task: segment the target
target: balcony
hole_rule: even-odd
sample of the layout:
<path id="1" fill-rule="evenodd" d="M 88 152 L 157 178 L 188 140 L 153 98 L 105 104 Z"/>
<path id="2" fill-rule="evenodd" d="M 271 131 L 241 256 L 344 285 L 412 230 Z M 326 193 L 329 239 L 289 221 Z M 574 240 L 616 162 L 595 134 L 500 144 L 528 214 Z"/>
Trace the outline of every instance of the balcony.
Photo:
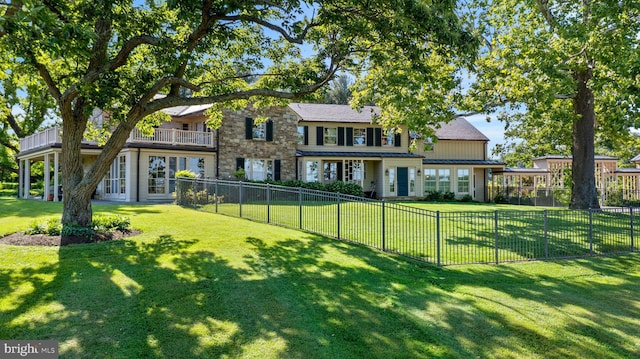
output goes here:
<path id="1" fill-rule="evenodd" d="M 157 128 L 152 136 L 145 136 L 137 129 L 133 129 L 126 143 L 137 143 L 160 144 L 183 146 L 192 146 L 213 148 L 215 145 L 215 136 L 214 132 L 187 131 L 183 130 Z M 21 152 L 43 147 L 57 143 L 61 143 L 62 131 L 61 127 L 56 126 L 42 131 L 27 137 L 20 139 L 20 148 Z M 95 142 L 87 140 L 82 143 L 88 143 L 95 144 Z"/>

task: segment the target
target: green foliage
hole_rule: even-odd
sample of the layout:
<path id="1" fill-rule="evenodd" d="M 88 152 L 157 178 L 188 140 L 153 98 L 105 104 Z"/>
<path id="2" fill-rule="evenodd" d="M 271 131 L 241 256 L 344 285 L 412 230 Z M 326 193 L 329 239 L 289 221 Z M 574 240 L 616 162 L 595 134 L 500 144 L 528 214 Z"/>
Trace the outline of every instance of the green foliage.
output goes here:
<path id="1" fill-rule="evenodd" d="M 61 224 L 60 218 L 51 218 L 44 222 L 34 221 L 25 231 L 26 234 L 42 234 L 50 236 L 81 236 L 90 239 L 95 233 L 109 233 L 117 230 L 123 232 L 127 232 L 131 230 L 130 226 L 131 224 L 129 217 L 120 215 L 95 215 L 90 227 L 81 226 L 77 224 Z"/>
<path id="2" fill-rule="evenodd" d="M 470 8 L 463 13 L 467 23 L 474 24 L 477 36 L 483 39 L 485 47 L 478 58 L 473 69 L 475 79 L 461 106 L 467 111 L 494 114 L 505 123 L 505 134 L 510 143 L 497 149 L 495 154 L 502 155 L 508 165 L 529 164 L 533 157 L 550 154 L 568 154 L 575 150 L 573 166 L 579 181 L 575 193 L 581 193 L 583 188 L 590 188 L 595 182 L 594 176 L 587 163 L 590 153 L 595 147 L 593 133 L 595 129 L 595 141 L 600 148 L 618 151 L 627 146 L 631 138 L 629 128 L 638 127 L 640 119 L 640 78 L 637 74 L 640 69 L 640 40 L 639 1 L 632 0 L 613 5 L 605 1 L 532 1 L 524 2 L 517 0 L 492 1 L 478 0 L 469 2 Z M 580 198 L 595 196 L 587 190 L 581 197 L 574 198 L 572 205 L 582 206 L 594 203 L 595 198 Z M 595 124 L 588 122 L 593 118 L 597 119 Z"/>
<path id="3" fill-rule="evenodd" d="M 242 168 L 238 168 L 234 173 L 233 171 L 233 176 L 237 179 L 241 180 L 246 178 L 246 173 L 244 169 Z"/>
<path id="4" fill-rule="evenodd" d="M 290 187 L 300 187 L 313 190 L 324 191 L 339 193 L 361 197 L 364 197 L 364 191 L 362 187 L 355 183 L 346 183 L 342 181 L 336 181 L 326 184 L 319 182 L 306 182 L 298 180 L 280 181 L 267 180 L 263 181 L 250 181 L 256 183 L 266 183 Z"/>
<path id="5" fill-rule="evenodd" d="M 471 202 L 473 201 L 473 197 L 469 194 L 465 194 L 460 198 L 460 202 Z"/>
<path id="6" fill-rule="evenodd" d="M 189 170 L 180 170 L 175 173 L 175 177 L 178 178 L 178 177 L 191 178 L 196 178 L 197 176 L 195 173 Z"/>
<path id="7" fill-rule="evenodd" d="M 448 192 L 436 191 L 428 191 L 425 196 L 420 200 L 424 201 L 449 202 L 454 201 L 456 200 L 454 192 L 446 191 Z"/>
<path id="8" fill-rule="evenodd" d="M 61 235 L 65 237 L 69 236 L 78 237 L 83 237 L 87 239 L 91 239 L 96 232 L 93 228 L 86 227 L 76 224 L 72 223 L 70 224 L 66 224 L 62 227 Z"/>
<path id="9" fill-rule="evenodd" d="M 42 234 L 50 236 L 58 236 L 62 233 L 63 227 L 59 219 L 52 218 L 44 222 L 33 222 L 25 231 L 25 233 L 33 235 L 38 234 Z"/>

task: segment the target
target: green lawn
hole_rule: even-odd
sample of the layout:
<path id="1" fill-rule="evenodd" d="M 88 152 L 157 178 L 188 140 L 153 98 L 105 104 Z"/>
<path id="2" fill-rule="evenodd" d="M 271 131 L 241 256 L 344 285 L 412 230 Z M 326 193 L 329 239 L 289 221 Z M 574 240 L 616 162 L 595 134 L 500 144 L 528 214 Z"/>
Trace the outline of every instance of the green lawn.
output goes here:
<path id="1" fill-rule="evenodd" d="M 475 265 L 437 268 L 357 246 L 298 231 L 169 205 L 95 205 L 95 211 L 130 215 L 133 227 L 143 230 L 144 234 L 126 240 L 58 248 L 0 246 L 0 339 L 53 339 L 61 342 L 61 358 L 503 358 L 636 358 L 640 356 L 640 255 L 634 254 L 614 257 L 552 262 L 533 262 L 495 266 Z M 2 198 L 0 202 L 0 232 L 8 233 L 61 210 L 60 204 Z"/>

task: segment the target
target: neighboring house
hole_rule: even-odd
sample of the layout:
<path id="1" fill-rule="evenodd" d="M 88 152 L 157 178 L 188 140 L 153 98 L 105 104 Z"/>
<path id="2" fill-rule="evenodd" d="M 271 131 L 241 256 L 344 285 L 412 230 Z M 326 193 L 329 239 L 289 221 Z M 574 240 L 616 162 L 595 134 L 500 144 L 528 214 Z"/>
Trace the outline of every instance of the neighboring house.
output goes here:
<path id="1" fill-rule="evenodd" d="M 255 110 L 249 108 L 239 111 L 224 111 L 222 125 L 217 131 L 206 127 L 204 112 L 209 106 L 178 107 L 165 110 L 173 119 L 156 128 L 153 136 L 146 137 L 135 129 L 95 193 L 98 198 L 131 202 L 161 200 L 171 200 L 175 187 L 175 172 L 187 168 L 204 178 L 233 179 L 240 169 L 249 180 L 296 180 L 324 182 L 341 181 L 360 184 L 371 197 L 409 199 L 423 197 L 427 191 L 453 192 L 458 198 L 469 194 L 474 200 L 486 201 L 490 198 L 487 185 L 491 171 L 504 170 L 504 164 L 487 159 L 487 138 L 462 117 L 435 130 L 436 141 L 419 139 L 416 151 L 409 151 L 411 137 L 405 127 L 392 132 L 372 123 L 372 117 L 380 110 L 376 107 L 365 107 L 360 113 L 344 105 L 308 104 L 294 103 L 286 107 Z M 21 151 L 18 156 L 20 165 L 20 197 L 29 193 L 31 163 L 42 160 L 50 175 L 45 177 L 45 198 L 52 194 L 56 201 L 59 197 L 59 180 L 60 128 L 52 128 L 21 140 Z M 82 145 L 83 163 L 90 164 L 101 150 L 97 143 L 87 141 Z M 90 121 L 100 123 L 106 114 L 96 110 Z M 259 123 L 257 119 L 265 117 L 266 121 Z"/>
<path id="2" fill-rule="evenodd" d="M 535 193 L 535 189 L 547 189 L 552 188 L 559 189 L 568 188 L 569 184 L 564 182 L 570 179 L 570 172 L 572 164 L 572 156 L 548 155 L 533 159 L 533 168 L 506 168 L 502 171 L 496 171 L 493 178 L 495 185 L 499 184 L 508 189 L 514 189 L 519 193 Z M 625 199 L 636 199 L 640 198 L 638 191 L 640 190 L 640 154 L 630 161 L 636 164 L 636 168 L 618 168 L 618 158 L 614 157 L 596 155 L 594 157 L 596 186 L 599 192 L 601 201 L 605 201 L 610 190 L 623 190 Z"/>

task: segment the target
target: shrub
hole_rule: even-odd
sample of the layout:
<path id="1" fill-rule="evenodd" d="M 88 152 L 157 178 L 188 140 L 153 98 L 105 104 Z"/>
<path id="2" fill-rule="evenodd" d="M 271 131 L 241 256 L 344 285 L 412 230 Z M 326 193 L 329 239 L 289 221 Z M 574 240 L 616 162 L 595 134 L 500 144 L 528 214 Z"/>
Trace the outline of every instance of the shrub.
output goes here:
<path id="1" fill-rule="evenodd" d="M 455 193 L 453 192 L 447 191 L 449 192 L 444 192 L 442 195 L 442 199 L 445 201 L 451 201 L 455 200 Z"/>
<path id="2" fill-rule="evenodd" d="M 463 196 L 460 200 L 460 202 L 471 202 L 473 201 L 473 197 L 469 194 L 467 194 Z"/>
<path id="3" fill-rule="evenodd" d="M 65 237 L 70 236 L 77 236 L 84 237 L 90 239 L 96 232 L 91 228 L 85 227 L 75 224 L 68 224 L 63 226 L 61 233 L 61 235 Z"/>
<path id="4" fill-rule="evenodd" d="M 442 192 L 436 191 L 427 191 L 425 197 L 422 198 L 423 201 L 438 201 L 442 200 Z"/>
<path id="5" fill-rule="evenodd" d="M 113 215 L 107 216 L 94 216 L 91 227 L 95 230 L 99 232 L 110 232 L 116 230 L 123 232 L 130 231 L 130 220 L 127 216 Z"/>
<path id="6" fill-rule="evenodd" d="M 506 196 L 502 193 L 499 193 L 494 196 L 494 202 L 497 204 L 507 204 L 508 202 L 508 200 Z"/>
<path id="7" fill-rule="evenodd" d="M 52 218 L 45 222 L 35 222 L 30 225 L 25 232 L 27 234 L 40 234 L 52 236 L 56 236 L 60 235 L 62 230 L 62 226 L 60 220 Z"/>

